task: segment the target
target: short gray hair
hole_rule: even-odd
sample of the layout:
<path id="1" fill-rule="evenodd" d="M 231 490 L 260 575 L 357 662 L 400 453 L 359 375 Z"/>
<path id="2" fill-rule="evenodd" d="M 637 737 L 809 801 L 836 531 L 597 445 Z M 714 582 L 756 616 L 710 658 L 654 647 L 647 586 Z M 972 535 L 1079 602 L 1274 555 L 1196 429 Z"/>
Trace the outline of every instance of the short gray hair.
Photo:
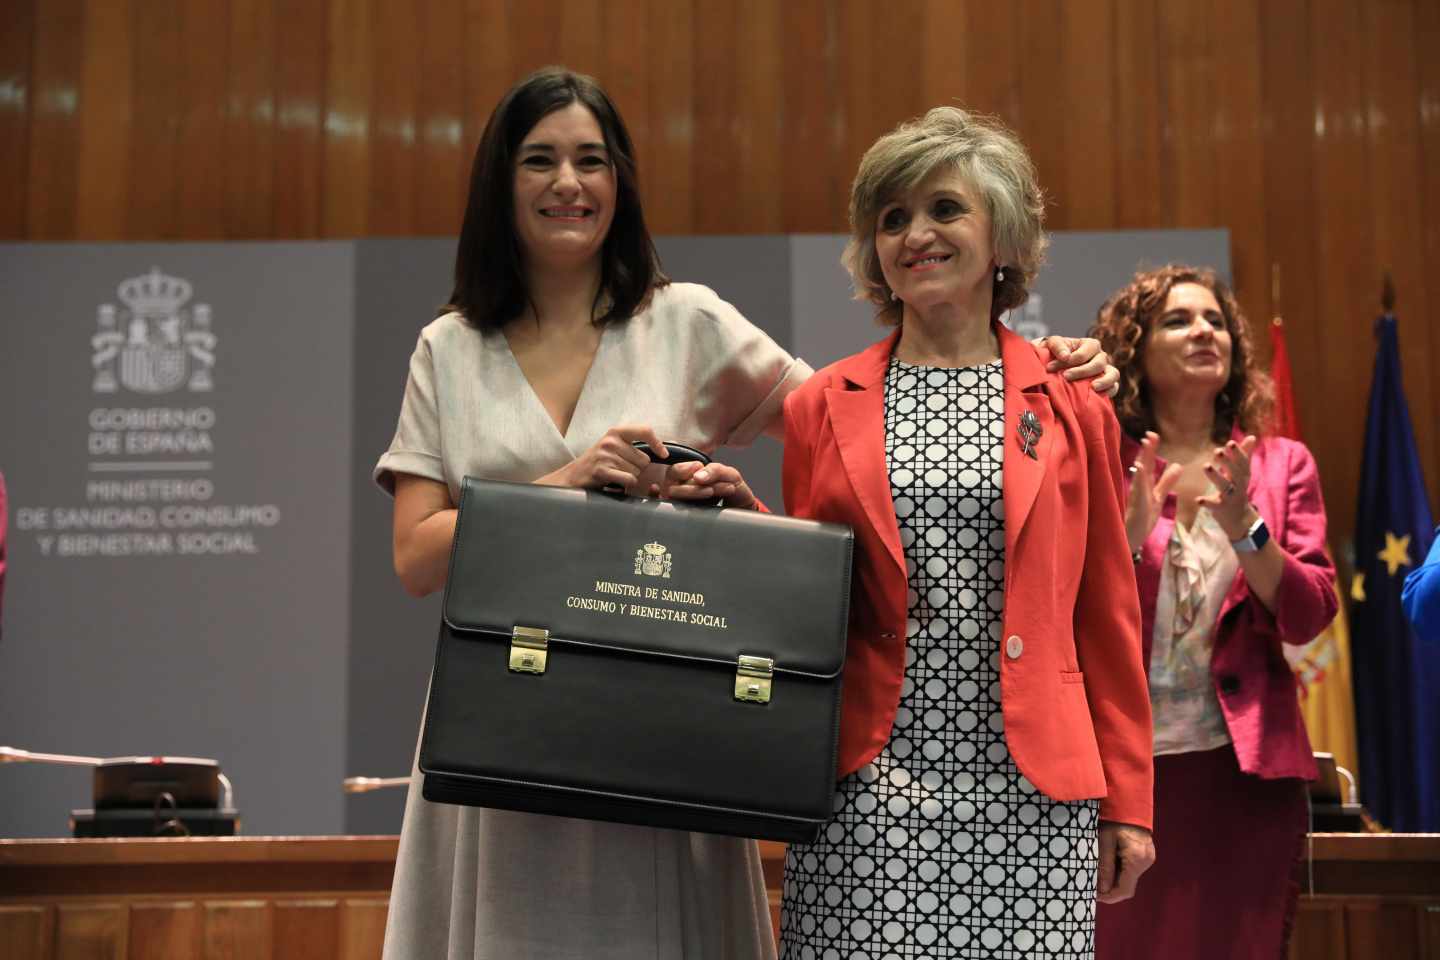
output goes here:
<path id="1" fill-rule="evenodd" d="M 881 322 L 899 324 L 902 307 L 891 300 L 875 248 L 876 220 L 883 207 L 924 180 L 938 167 L 950 166 L 983 196 L 992 220 L 992 240 L 1006 279 L 995 283 L 991 317 L 1023 304 L 1028 298 L 1028 285 L 1041 267 L 1048 241 L 1043 229 L 1044 200 L 1031 159 L 1017 137 L 996 118 L 971 113 L 957 107 L 941 106 L 902 124 L 875 142 L 863 156 L 852 187 L 849 212 L 851 235 L 841 260 L 852 277 L 855 298 L 876 304 Z"/>

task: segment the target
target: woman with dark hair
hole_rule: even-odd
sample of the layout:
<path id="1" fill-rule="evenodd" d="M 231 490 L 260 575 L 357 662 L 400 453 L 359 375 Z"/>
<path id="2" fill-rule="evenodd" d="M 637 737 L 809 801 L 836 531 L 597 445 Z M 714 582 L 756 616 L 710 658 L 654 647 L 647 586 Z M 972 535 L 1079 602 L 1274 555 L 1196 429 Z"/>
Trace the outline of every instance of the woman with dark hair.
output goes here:
<path id="1" fill-rule="evenodd" d="M 376 480 L 394 495 L 394 562 L 401 581 L 417 597 L 443 588 L 463 476 L 579 487 L 635 486 L 648 459 L 631 445 L 644 439 L 664 452 L 662 437 L 711 451 L 724 444 L 746 444 L 767 428 L 777 434 L 781 400 L 811 372 L 704 286 L 668 282 L 661 272 L 639 202 L 631 141 L 610 99 L 592 79 L 555 68 L 534 74 L 513 88 L 495 108 L 477 150 L 448 311 L 421 331 L 394 440 L 375 468 Z M 427 802 L 415 775 L 408 795 L 386 934 L 386 958 L 761 957 L 773 954 L 768 906 L 756 846 L 738 839 Z M 733 507 L 755 507 L 755 499 L 735 469 L 715 463 L 699 481 Z"/>
<path id="2" fill-rule="evenodd" d="M 593 79 L 552 67 L 522 80 L 496 106 L 477 150 L 456 262 L 454 291 L 445 313 L 422 330 L 414 353 L 395 438 L 375 469 L 376 480 L 394 495 L 394 562 L 403 585 L 417 597 L 443 588 L 463 476 L 568 486 L 653 491 L 640 480 L 648 461 L 631 443 L 645 439 L 664 455 L 663 438 L 711 452 L 724 444 L 746 444 L 763 432 L 782 436 L 781 401 L 812 372 L 707 288 L 664 278 L 641 210 L 631 140 L 613 104 Z M 407 802 L 386 934 L 387 958 L 748 958 L 774 956 L 769 907 L 754 841 L 426 802 L 414 775 Z M 683 499 L 722 497 L 729 508 L 760 508 L 752 492 L 733 466 L 675 466 L 661 480 L 666 495 Z M 1094 358 L 1097 345 L 1061 341 L 1072 365 Z M 1091 377 L 1105 365 L 1098 357 L 1066 374 Z"/>
<path id="3" fill-rule="evenodd" d="M 1098 958 L 1271 958 L 1283 956 L 1297 893 L 1290 878 L 1306 831 L 1305 781 L 1317 773 L 1282 644 L 1305 644 L 1336 615 L 1332 566 L 1325 552 L 1325 517 L 1314 459 L 1302 443 L 1265 434 L 1272 401 L 1269 380 L 1255 365 L 1249 328 L 1229 288 L 1212 270 L 1173 265 L 1138 275 L 1102 306 L 1094 331 L 1122 370 L 1115 406 L 1126 437 L 1121 457 L 1128 466 L 1125 530 L 1136 565 L 1154 728 L 1156 845 L 1161 857 L 1132 901 L 1101 907 L 1096 925 Z"/>

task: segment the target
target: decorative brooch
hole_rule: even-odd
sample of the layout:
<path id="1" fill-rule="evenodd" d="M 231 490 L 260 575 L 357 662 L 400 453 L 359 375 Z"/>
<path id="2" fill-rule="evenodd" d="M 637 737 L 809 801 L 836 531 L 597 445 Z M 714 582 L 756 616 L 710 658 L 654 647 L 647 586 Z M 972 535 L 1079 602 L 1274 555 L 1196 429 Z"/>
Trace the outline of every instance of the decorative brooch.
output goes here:
<path id="1" fill-rule="evenodd" d="M 1039 460 L 1035 448 L 1043 432 L 1038 419 L 1032 411 L 1028 410 L 1021 415 L 1017 432 L 1022 453 L 1034 459 Z"/>

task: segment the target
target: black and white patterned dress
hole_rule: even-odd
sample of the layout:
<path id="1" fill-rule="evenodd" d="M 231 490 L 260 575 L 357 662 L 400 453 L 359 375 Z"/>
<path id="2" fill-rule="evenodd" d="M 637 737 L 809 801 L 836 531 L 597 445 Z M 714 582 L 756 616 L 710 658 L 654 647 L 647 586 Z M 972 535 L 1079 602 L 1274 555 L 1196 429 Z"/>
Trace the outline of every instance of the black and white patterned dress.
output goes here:
<path id="1" fill-rule="evenodd" d="M 1098 814 L 1096 802 L 1058 803 L 1044 796 L 1020 774 L 1010 757 L 1003 734 L 999 669 L 1005 554 L 1001 467 L 1005 437 L 1002 362 L 967 368 L 918 367 L 891 360 L 885 386 L 885 440 L 890 480 L 909 581 L 906 662 L 901 697 L 890 739 L 878 758 L 838 783 L 834 817 L 815 844 L 790 846 L 786 857 L 780 955 L 791 960 L 880 960 L 884 958 L 1092 958 Z"/>

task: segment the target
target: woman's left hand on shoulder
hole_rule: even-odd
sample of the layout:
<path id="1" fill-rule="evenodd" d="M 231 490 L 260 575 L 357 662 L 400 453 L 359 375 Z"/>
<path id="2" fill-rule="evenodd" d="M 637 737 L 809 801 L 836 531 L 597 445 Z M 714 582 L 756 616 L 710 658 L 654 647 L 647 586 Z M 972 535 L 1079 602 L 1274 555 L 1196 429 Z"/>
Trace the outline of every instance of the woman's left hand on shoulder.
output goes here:
<path id="1" fill-rule="evenodd" d="M 755 509 L 758 500 L 736 467 L 714 461 L 703 465 L 694 461 L 670 465 L 660 486 L 660 495 L 668 499 L 685 500 L 705 500 L 720 497 L 728 508 Z"/>
<path id="2" fill-rule="evenodd" d="M 1099 341 L 1093 338 L 1077 338 L 1053 335 L 1032 341 L 1033 345 L 1049 354 L 1046 369 L 1051 372 L 1063 371 L 1063 375 L 1067 380 L 1075 381 L 1093 378 L 1092 388 L 1099 394 L 1113 397 L 1118 390 L 1120 379 L 1118 369 L 1111 364 Z"/>
<path id="3" fill-rule="evenodd" d="M 1254 521 L 1254 510 L 1248 495 L 1251 456 L 1258 442 L 1254 435 L 1248 435 L 1238 442 L 1231 440 L 1221 447 L 1217 447 L 1204 467 L 1206 475 L 1217 491 L 1197 497 L 1197 504 L 1210 510 L 1225 533 L 1232 541 L 1243 538 Z"/>

